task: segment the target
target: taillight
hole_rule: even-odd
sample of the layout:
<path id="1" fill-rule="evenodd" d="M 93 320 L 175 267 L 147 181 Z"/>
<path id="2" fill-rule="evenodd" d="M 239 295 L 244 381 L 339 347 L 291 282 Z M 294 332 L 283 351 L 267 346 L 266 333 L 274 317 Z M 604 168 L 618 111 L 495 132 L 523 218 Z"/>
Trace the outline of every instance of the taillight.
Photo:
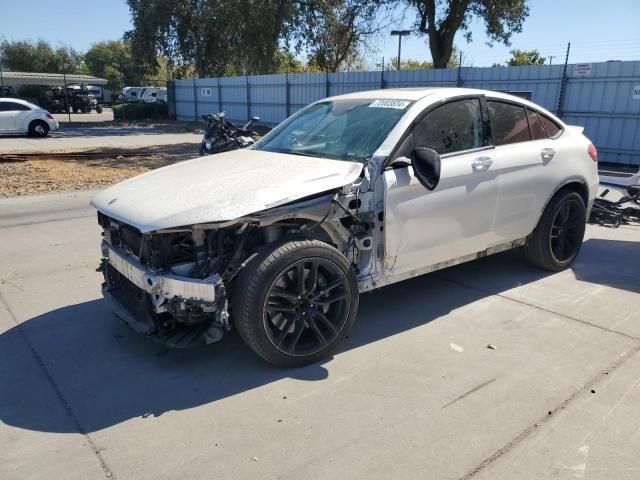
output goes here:
<path id="1" fill-rule="evenodd" d="M 597 151 L 596 147 L 592 144 L 591 143 L 588 147 L 588 153 L 591 158 L 594 162 L 597 162 L 598 160 L 597 155 Z"/>
<path id="2" fill-rule="evenodd" d="M 47 113 L 46 111 L 45 116 L 48 118 L 53 120 L 54 118 L 48 111 Z"/>

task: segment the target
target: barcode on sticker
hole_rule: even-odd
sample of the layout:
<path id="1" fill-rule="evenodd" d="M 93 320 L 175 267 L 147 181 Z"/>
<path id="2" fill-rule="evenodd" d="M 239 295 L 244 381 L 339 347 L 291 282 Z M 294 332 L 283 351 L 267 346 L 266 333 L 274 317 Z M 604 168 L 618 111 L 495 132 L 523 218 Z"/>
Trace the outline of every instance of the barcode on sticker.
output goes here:
<path id="1" fill-rule="evenodd" d="M 405 109 L 411 102 L 404 100 L 384 99 L 382 100 L 376 100 L 372 102 L 369 106 L 371 108 L 380 108 L 401 109 Z"/>

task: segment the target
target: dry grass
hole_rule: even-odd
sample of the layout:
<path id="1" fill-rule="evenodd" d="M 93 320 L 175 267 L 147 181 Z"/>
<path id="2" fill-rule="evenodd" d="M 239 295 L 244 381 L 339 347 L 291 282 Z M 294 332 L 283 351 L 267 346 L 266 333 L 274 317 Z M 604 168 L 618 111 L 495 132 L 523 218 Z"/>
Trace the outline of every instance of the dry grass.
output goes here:
<path id="1" fill-rule="evenodd" d="M 40 158 L 17 162 L 0 162 L 0 197 L 8 197 L 49 192 L 82 190 L 106 187 L 147 171 L 194 157 L 197 153 L 198 145 L 188 144 L 149 147 L 140 151 L 140 155 L 124 157 L 114 153 L 101 158 L 48 159 L 44 156 Z"/>

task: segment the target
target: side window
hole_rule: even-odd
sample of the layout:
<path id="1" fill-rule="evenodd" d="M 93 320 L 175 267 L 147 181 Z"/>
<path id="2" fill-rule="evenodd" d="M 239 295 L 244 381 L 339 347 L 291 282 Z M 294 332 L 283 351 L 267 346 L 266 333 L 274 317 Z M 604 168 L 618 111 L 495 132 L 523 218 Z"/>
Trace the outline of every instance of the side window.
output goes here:
<path id="1" fill-rule="evenodd" d="M 534 140 L 542 139 L 546 139 L 547 135 L 539 116 L 537 112 L 534 111 L 527 108 L 527 115 L 532 138 Z"/>
<path id="2" fill-rule="evenodd" d="M 3 111 L 27 111 L 31 109 L 25 105 L 13 102 L 3 102 L 5 103 L 5 107 Z"/>
<path id="3" fill-rule="evenodd" d="M 554 137 L 561 131 L 561 127 L 552 120 L 546 116 L 540 113 L 540 117 L 546 133 L 550 137 Z"/>
<path id="4" fill-rule="evenodd" d="M 9 110 L 9 106 L 8 102 L 0 102 L 0 112 L 10 111 Z"/>
<path id="5" fill-rule="evenodd" d="M 508 103 L 493 101 L 488 101 L 488 107 L 493 123 L 494 135 L 496 146 L 527 141 L 531 140 L 530 134 L 524 107 Z"/>
<path id="6" fill-rule="evenodd" d="M 464 99 L 450 102 L 437 108 L 425 116 L 413 130 L 414 146 L 430 148 L 441 154 L 457 152 L 482 147 L 489 143 L 485 141 L 480 102 L 478 99 Z"/>

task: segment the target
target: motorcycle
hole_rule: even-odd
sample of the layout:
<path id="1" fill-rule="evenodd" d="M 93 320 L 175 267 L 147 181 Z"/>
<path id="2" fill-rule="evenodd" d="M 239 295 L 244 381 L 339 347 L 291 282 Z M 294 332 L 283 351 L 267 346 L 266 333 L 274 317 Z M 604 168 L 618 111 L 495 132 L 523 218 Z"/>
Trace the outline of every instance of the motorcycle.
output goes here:
<path id="1" fill-rule="evenodd" d="M 207 124 L 201 144 L 200 155 L 208 155 L 247 147 L 255 143 L 255 137 L 259 134 L 250 130 L 251 126 L 259 121 L 259 117 L 252 117 L 243 127 L 238 127 L 226 119 L 226 112 L 218 112 L 220 113 L 202 115 L 203 119 Z"/>

